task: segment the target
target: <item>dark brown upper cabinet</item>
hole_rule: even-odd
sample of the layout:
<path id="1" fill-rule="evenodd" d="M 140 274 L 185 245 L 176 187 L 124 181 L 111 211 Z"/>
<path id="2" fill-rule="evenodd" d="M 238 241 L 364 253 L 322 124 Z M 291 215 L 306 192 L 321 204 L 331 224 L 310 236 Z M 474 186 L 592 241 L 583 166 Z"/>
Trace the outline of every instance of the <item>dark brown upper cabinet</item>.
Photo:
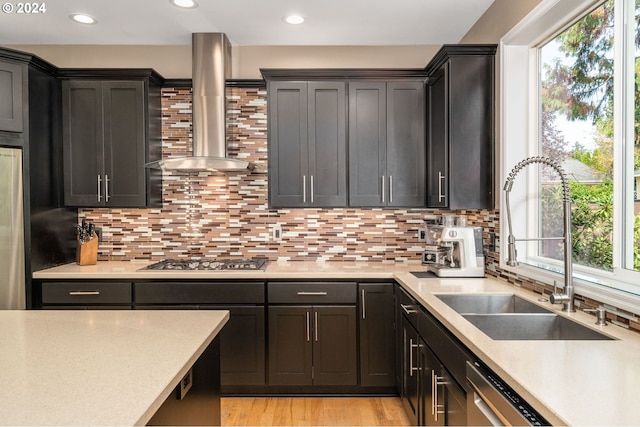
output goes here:
<path id="1" fill-rule="evenodd" d="M 426 78 L 423 70 L 314 69 L 302 70 L 274 70 L 261 70 L 267 82 L 268 94 L 269 156 L 269 202 L 271 207 L 366 207 L 425 206 L 425 136 L 424 87 Z"/>
<path id="2" fill-rule="evenodd" d="M 358 81 L 349 83 L 349 206 L 372 207 L 425 207 L 425 143 L 424 80 L 411 81 Z"/>
<path id="3" fill-rule="evenodd" d="M 143 71 L 133 76 L 120 75 L 116 72 L 106 78 L 103 72 L 96 75 L 84 72 L 81 78 L 74 78 L 72 71 L 66 71 L 62 86 L 63 149 L 64 161 L 64 198 L 66 206 L 89 207 L 148 207 L 161 205 L 161 178 L 159 170 L 146 168 L 144 164 L 161 159 L 160 89 L 151 72 Z"/>
<path id="4" fill-rule="evenodd" d="M 7 60 L 0 60 L 0 131 L 19 132 L 23 132 L 23 73 L 26 73 L 26 67 L 24 64 Z"/>
<path id="5" fill-rule="evenodd" d="M 445 45 L 435 56 L 426 69 L 428 75 L 427 94 L 427 206 L 433 208 L 464 209 L 493 209 L 494 202 L 494 70 L 495 45 Z"/>
<path id="6" fill-rule="evenodd" d="M 347 206 L 346 89 L 345 82 L 331 81 L 275 81 L 268 84 L 269 102 L 269 202 L 272 207 L 326 207 Z"/>

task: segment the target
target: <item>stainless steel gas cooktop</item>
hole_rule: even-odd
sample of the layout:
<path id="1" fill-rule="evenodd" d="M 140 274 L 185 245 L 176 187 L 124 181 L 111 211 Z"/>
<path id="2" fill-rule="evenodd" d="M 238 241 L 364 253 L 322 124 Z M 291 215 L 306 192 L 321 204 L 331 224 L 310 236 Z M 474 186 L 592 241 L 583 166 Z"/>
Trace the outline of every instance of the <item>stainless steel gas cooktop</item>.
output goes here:
<path id="1" fill-rule="evenodd" d="M 182 260 L 172 259 L 166 259 L 144 267 L 142 270 L 169 270 L 173 271 L 178 270 L 265 270 L 268 260 L 264 258 L 253 258 L 251 259 L 186 259 Z"/>

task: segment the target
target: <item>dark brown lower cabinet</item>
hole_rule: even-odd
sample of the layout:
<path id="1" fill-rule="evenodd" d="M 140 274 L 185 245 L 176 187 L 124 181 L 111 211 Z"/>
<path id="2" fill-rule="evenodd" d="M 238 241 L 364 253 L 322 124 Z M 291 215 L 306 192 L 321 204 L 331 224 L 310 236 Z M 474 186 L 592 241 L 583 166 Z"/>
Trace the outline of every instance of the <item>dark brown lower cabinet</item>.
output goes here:
<path id="1" fill-rule="evenodd" d="M 399 326 L 398 333 L 398 341 L 401 373 L 399 390 L 405 410 L 413 425 L 434 426 L 467 425 L 466 403 L 466 392 L 460 384 L 466 384 L 466 375 L 464 370 L 467 360 L 472 360 L 472 355 L 430 314 L 421 307 L 414 298 L 399 287 L 396 290 L 396 321 Z"/>
<path id="2" fill-rule="evenodd" d="M 268 338 L 269 342 L 268 351 L 268 384 L 278 386 L 298 386 L 315 385 L 319 386 L 358 385 L 357 366 L 356 306 L 270 306 L 268 316 Z"/>
<path id="3" fill-rule="evenodd" d="M 266 381 L 265 368 L 265 329 L 264 282 L 240 281 L 235 282 L 229 281 L 142 281 L 134 283 L 136 309 L 230 310 L 230 319 L 220 332 L 221 357 L 220 355 L 221 385 L 223 393 L 235 393 L 248 387 L 264 386 Z"/>
<path id="4" fill-rule="evenodd" d="M 393 387 L 395 383 L 395 347 L 394 290 L 394 283 L 358 283 L 358 290 L 360 301 L 360 307 L 358 311 L 359 322 L 360 368 L 361 386 L 388 386 Z"/>
<path id="5" fill-rule="evenodd" d="M 216 306 L 214 307 L 199 307 L 203 309 L 230 310 L 230 319 L 220 333 L 221 355 L 220 359 L 221 383 L 224 393 L 227 387 L 236 386 L 265 385 L 265 327 L 264 306 Z"/>
<path id="6" fill-rule="evenodd" d="M 222 329 L 219 335 L 220 339 L 220 382 L 223 393 L 234 393 L 237 386 L 265 386 L 265 329 L 264 306 L 248 306 L 188 305 L 159 305 L 137 306 L 136 310 L 229 310 L 230 314 L 229 320 Z"/>
<path id="7" fill-rule="evenodd" d="M 419 358 L 419 336 L 417 331 L 405 317 L 402 317 L 401 323 L 402 349 L 402 364 L 403 376 L 401 394 L 402 400 L 406 411 L 413 425 L 418 425 L 419 417 L 419 370 L 418 366 Z"/>
<path id="8" fill-rule="evenodd" d="M 451 375 L 424 341 L 420 338 L 419 345 L 419 357 L 418 364 L 420 373 L 419 382 L 419 425 L 430 426 L 467 426 L 466 405 L 466 397 L 465 392 L 456 382 Z"/>
<path id="9" fill-rule="evenodd" d="M 443 388 L 446 382 L 445 378 L 441 373 L 441 366 L 439 360 L 422 339 L 419 339 L 418 357 L 417 364 L 419 371 L 419 402 L 418 411 L 419 425 L 434 426 L 444 426 L 446 417 L 445 406 L 445 394 Z"/>

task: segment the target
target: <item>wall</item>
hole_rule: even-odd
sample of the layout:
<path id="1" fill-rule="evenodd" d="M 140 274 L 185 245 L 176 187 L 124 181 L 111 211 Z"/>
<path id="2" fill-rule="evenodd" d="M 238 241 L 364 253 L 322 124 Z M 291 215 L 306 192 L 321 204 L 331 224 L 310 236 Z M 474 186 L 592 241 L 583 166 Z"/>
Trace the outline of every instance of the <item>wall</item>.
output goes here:
<path id="1" fill-rule="evenodd" d="M 509 31 L 523 18 L 543 0 L 494 0 L 493 4 L 489 7 L 481 17 L 460 41 L 461 44 L 468 43 L 499 43 L 501 37 Z"/>

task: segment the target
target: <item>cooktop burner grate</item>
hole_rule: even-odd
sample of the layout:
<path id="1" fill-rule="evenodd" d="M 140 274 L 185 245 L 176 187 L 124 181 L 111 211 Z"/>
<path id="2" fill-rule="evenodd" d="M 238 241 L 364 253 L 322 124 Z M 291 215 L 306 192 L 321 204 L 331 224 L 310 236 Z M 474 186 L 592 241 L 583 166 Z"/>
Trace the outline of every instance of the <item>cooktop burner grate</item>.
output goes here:
<path id="1" fill-rule="evenodd" d="M 252 259 L 187 259 L 183 260 L 171 259 L 166 259 L 144 267 L 142 270 L 231 270 L 264 270 L 268 261 L 264 258 L 254 258 Z"/>

